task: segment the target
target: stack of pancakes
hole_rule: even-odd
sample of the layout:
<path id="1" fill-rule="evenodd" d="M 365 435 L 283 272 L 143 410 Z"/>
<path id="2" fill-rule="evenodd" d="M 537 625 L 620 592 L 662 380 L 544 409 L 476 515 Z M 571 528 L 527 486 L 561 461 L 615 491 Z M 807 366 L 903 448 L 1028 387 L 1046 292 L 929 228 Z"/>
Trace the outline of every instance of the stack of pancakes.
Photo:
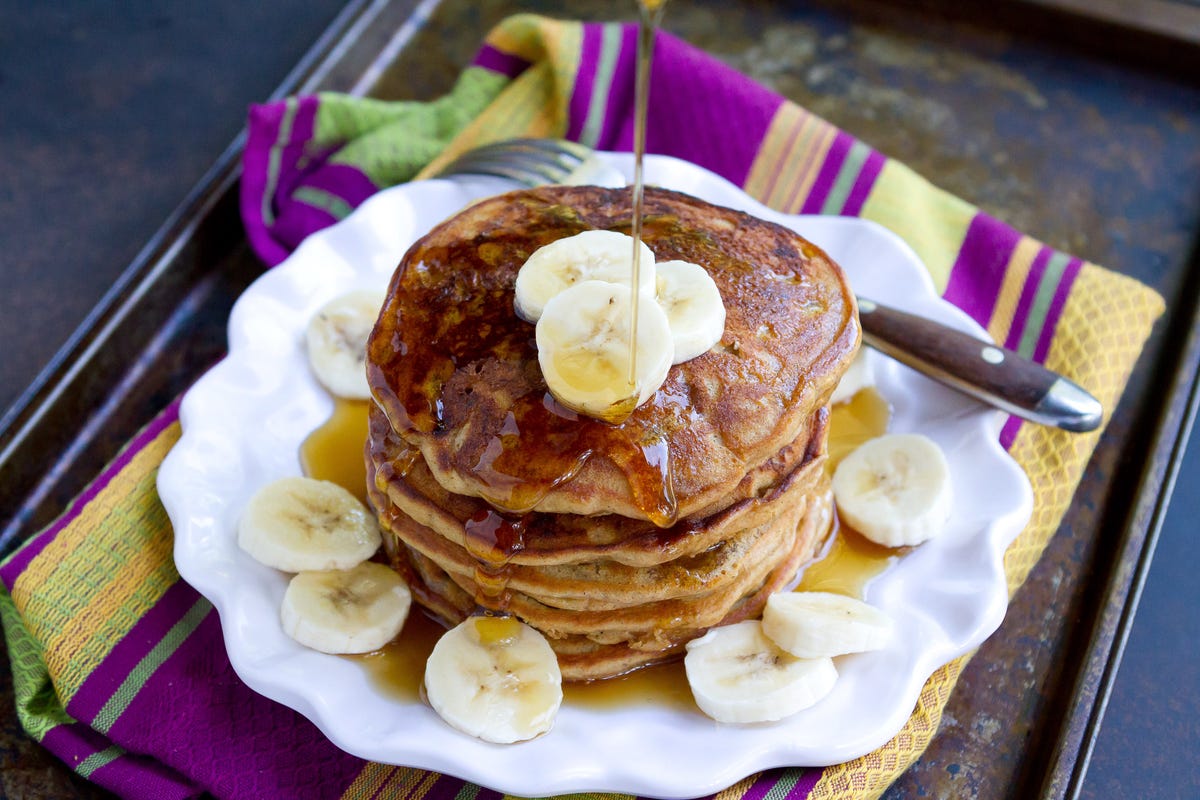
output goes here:
<path id="1" fill-rule="evenodd" d="M 630 230 L 630 191 L 587 187 L 551 187 L 511 193 L 479 202 L 438 226 L 408 251 L 393 278 L 383 310 L 367 347 L 367 371 L 374 398 L 367 451 L 369 493 L 387 537 L 393 566 L 407 577 L 420 604 L 450 623 L 481 611 L 513 614 L 547 635 L 567 680 L 601 679 L 677 655 L 685 643 L 713 626 L 757 616 L 770 593 L 786 586 L 826 539 L 833 517 L 825 465 L 829 396 L 860 343 L 856 309 L 842 272 L 819 249 L 788 229 L 675 192 L 647 188 L 643 239 L 659 260 L 680 259 L 704 265 L 718 286 L 727 311 L 724 337 L 711 351 L 671 368 L 664 385 L 623 424 L 613 425 L 576 414 L 554 401 L 540 375 L 533 326 L 514 315 L 513 290 L 516 273 L 531 253 L 551 241 L 589 229 Z"/>

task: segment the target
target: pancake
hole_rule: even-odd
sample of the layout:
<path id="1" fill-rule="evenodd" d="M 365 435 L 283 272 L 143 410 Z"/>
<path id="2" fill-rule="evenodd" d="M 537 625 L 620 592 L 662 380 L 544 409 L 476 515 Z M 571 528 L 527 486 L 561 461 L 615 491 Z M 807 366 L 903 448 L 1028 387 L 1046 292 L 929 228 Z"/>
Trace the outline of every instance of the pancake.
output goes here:
<path id="1" fill-rule="evenodd" d="M 618 427 L 577 415 L 558 404 L 548 392 L 537 363 L 533 326 L 517 318 L 512 308 L 515 273 L 533 251 L 548 242 L 589 229 L 629 230 L 630 190 L 595 187 L 543 187 L 485 199 L 438 226 L 409 249 L 393 277 L 383 310 L 368 343 L 368 383 L 394 434 L 420 453 L 437 483 L 450 493 L 483 499 L 501 511 L 591 515 L 615 514 L 670 527 L 681 519 L 723 508 L 747 475 L 799 437 L 826 401 L 860 342 L 855 301 L 840 269 L 818 248 L 789 229 L 676 192 L 646 188 L 643 238 L 658 260 L 680 259 L 702 264 L 716 282 L 727 311 L 724 337 L 709 353 L 672 367 L 662 388 Z"/>
<path id="2" fill-rule="evenodd" d="M 506 591 L 527 594 L 559 609 L 605 611 L 735 588 L 745 589 L 746 575 L 761 575 L 761 566 L 776 563 L 789 546 L 805 504 L 801 501 L 760 525 L 730 533 L 714 546 L 695 554 L 650 567 L 634 567 L 605 559 L 581 563 L 535 566 L 498 562 L 480 567 L 480 559 L 394 508 L 379 511 L 381 525 L 446 570 L 465 589 L 473 589 L 480 569 L 503 578 Z M 481 606 L 489 601 L 474 591 Z"/>
<path id="3" fill-rule="evenodd" d="M 762 583 L 728 606 L 719 617 L 711 621 L 711 609 L 691 617 L 675 617 L 676 623 L 640 631 L 599 628 L 586 634 L 553 629 L 542 629 L 557 655 L 564 681 L 585 681 L 613 677 L 641 667 L 673 659 L 682 655 L 684 645 L 710 628 L 759 616 L 770 594 L 786 588 L 800 567 L 820 551 L 830 532 L 833 513 L 831 495 L 818 493 L 797 527 L 792 548 L 773 568 Z M 457 624 L 477 610 L 474 598 L 433 561 L 393 540 L 392 563 L 408 580 L 416 600 L 449 625 Z M 670 609 L 664 606 L 660 611 L 668 614 Z"/>
<path id="4" fill-rule="evenodd" d="M 450 493 L 438 483 L 420 454 L 391 434 L 381 410 L 372 409 L 370 416 L 371 441 L 368 486 L 377 509 L 394 508 L 458 546 L 478 553 L 481 547 L 497 547 L 496 533 L 487 526 L 507 524 L 513 528 L 506 551 L 495 556 L 517 565 L 577 564 L 602 558 L 631 566 L 652 566 L 707 550 L 733 531 L 758 525 L 780 512 L 770 504 L 781 493 L 799 496 L 811 491 L 823 471 L 825 459 L 820 450 L 825 441 L 828 416 L 823 410 L 812 416 L 812 425 L 773 458 L 751 471 L 727 499 L 730 504 L 710 516 L 685 519 L 668 528 L 614 514 L 593 516 L 534 513 L 506 519 L 480 498 Z"/>
<path id="5" fill-rule="evenodd" d="M 629 230 L 630 191 L 588 187 L 546 187 L 485 199 L 441 224 L 411 247 L 394 274 L 382 312 L 367 345 L 367 374 L 375 404 L 371 410 L 366 454 L 369 498 L 376 511 L 392 565 L 408 580 L 416 601 L 450 624 L 482 611 L 513 614 L 548 637 L 566 680 L 601 679 L 680 655 L 686 642 L 715 626 L 758 616 L 770 593 L 785 588 L 825 542 L 832 525 L 832 501 L 827 472 L 828 399 L 860 343 L 856 304 L 841 271 L 821 250 L 786 228 L 679 193 L 647 188 L 643 239 L 659 260 L 680 259 L 701 264 L 714 279 L 726 308 L 725 334 L 710 351 L 670 368 L 665 383 L 623 423 L 614 425 L 571 413 L 549 394 L 538 365 L 534 326 L 519 319 L 513 309 L 514 278 L 529 254 L 548 242 L 590 229 Z"/>

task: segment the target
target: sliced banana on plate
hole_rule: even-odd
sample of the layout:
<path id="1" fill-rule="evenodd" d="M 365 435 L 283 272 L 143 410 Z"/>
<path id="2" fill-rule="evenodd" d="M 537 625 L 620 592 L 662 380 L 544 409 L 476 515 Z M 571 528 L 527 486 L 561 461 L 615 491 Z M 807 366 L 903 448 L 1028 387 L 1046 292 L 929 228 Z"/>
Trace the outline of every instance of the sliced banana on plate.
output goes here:
<path id="1" fill-rule="evenodd" d="M 891 547 L 919 544 L 939 534 L 950 517 L 952 502 L 952 484 L 948 464 L 942 450 L 934 441 L 920 434 L 888 434 L 868 441 L 844 458 L 835 470 L 832 482 L 838 512 L 842 520 L 875 543 Z"/>
<path id="2" fill-rule="evenodd" d="M 563 697 L 561 674 L 555 654 L 542 634 L 513 617 L 470 617 L 443 635 L 436 644 L 427 662 L 424 679 L 427 698 L 436 712 L 454 728 L 489 742 L 509 743 L 531 739 L 548 731 L 552 726 Z"/>
<path id="3" fill-rule="evenodd" d="M 625 416 L 633 409 L 622 406 L 635 391 L 628 383 L 629 363 L 629 344 L 632 294 L 628 286 L 591 279 L 575 285 L 551 298 L 536 326 L 536 339 L 540 368 L 551 392 L 565 407 L 590 416 L 612 420 Z M 639 304 L 636 353 L 637 406 L 649 399 L 664 381 L 675 355 L 667 316 L 658 304 L 646 296 Z"/>
<path id="4" fill-rule="evenodd" d="M 310 366 L 320 382 L 334 395 L 350 399 L 367 399 L 371 396 L 365 374 L 366 344 L 384 300 L 384 295 L 376 291 L 362 290 L 341 295 L 326 304 L 311 318 L 306 331 L 307 352 Z"/>
<path id="5" fill-rule="evenodd" d="M 539 321 L 548 301 L 566 289 L 588 280 L 599 280 L 629 286 L 632 274 L 633 238 L 623 233 L 605 230 L 590 230 L 554 241 L 540 248 L 531 255 L 518 272 L 515 284 L 515 311 L 523 319 L 532 323 Z M 642 293 L 653 295 L 655 288 L 655 256 L 648 246 L 639 242 L 639 286 Z"/>
<path id="6" fill-rule="evenodd" d="M 778 592 L 769 597 L 762 615 L 763 632 L 780 648 L 799 658 L 830 657 L 879 649 L 885 646 L 891 636 L 892 622 L 888 616 L 871 605 L 851 597 L 828 592 Z"/>
<path id="7" fill-rule="evenodd" d="M 666 314 L 674 344 L 675 353 L 673 363 L 678 364 L 703 354 L 719 342 L 723 334 L 726 312 L 717 286 L 707 271 L 697 264 L 678 260 L 657 263 L 657 301 Z"/>
<path id="8" fill-rule="evenodd" d="M 858 392 L 875 384 L 872 364 L 873 356 L 869 348 L 865 346 L 860 346 L 859 350 L 840 380 L 831 397 L 830 404 L 834 405 L 850 401 Z"/>
<path id="9" fill-rule="evenodd" d="M 373 562 L 364 562 L 350 569 L 316 572 L 303 572 L 291 578 L 283 599 L 281 618 L 285 632 L 299 643 L 322 652 L 334 654 L 366 653 L 381 648 L 400 633 L 411 606 L 411 592 L 399 575 L 387 566 Z"/>
<path id="10" fill-rule="evenodd" d="M 812 706 L 831 691 L 837 679 L 837 672 L 831 658 L 800 659 L 782 650 L 764 634 L 760 620 L 750 620 L 712 629 L 702 637 L 688 643 L 684 662 L 687 678 L 697 704 L 704 713 L 720 722 L 745 723 L 776 721 Z"/>
<path id="11" fill-rule="evenodd" d="M 357 498 L 337 484 L 303 477 L 287 477 L 264 486 L 252 496 L 238 523 L 238 545 L 262 564 L 288 572 L 347 569 L 367 560 L 381 545 L 381 535 L 375 519 Z"/>

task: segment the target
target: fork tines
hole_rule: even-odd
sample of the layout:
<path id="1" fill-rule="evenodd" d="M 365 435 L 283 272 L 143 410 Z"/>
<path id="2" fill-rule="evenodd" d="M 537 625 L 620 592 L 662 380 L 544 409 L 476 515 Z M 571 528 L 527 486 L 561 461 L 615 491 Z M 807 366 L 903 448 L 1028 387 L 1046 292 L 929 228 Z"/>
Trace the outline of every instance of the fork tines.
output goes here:
<path id="1" fill-rule="evenodd" d="M 557 139 L 512 139 L 480 146 L 465 153 L 449 163 L 438 172 L 439 176 L 458 174 L 485 174 L 508 178 L 530 186 L 561 182 L 592 156 L 591 149 L 578 143 Z"/>

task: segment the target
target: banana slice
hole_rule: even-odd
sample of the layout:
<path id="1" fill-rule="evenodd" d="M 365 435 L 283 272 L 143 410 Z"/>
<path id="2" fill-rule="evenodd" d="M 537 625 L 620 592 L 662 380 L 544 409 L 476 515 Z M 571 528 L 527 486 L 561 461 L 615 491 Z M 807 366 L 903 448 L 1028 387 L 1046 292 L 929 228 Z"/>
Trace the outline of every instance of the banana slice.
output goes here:
<path id="1" fill-rule="evenodd" d="M 651 397 L 665 379 L 675 354 L 666 313 L 648 296 L 643 296 L 638 312 L 636 374 L 637 392 L 628 383 L 629 359 L 629 331 L 632 296 L 628 286 L 596 280 L 579 283 L 559 293 L 548 302 L 535 328 L 539 363 L 550 391 L 559 402 L 575 411 L 609 421 L 618 421 Z"/>
<path id="2" fill-rule="evenodd" d="M 722 338 L 726 312 L 717 286 L 707 271 L 699 265 L 684 261 L 674 260 L 657 263 L 657 300 L 667 315 L 675 350 L 673 363 L 678 364 L 696 357 L 706 352 Z"/>
<path id="3" fill-rule="evenodd" d="M 320 382 L 333 394 L 348 399 L 368 399 L 370 395 L 365 373 L 366 344 L 385 297 L 378 292 L 363 290 L 339 296 L 322 307 L 310 321 L 306 331 L 307 352 L 310 366 Z"/>
<path id="4" fill-rule="evenodd" d="M 822 592 L 779 592 L 769 596 L 761 620 L 764 634 L 783 650 L 800 658 L 829 657 L 879 649 L 885 646 L 891 634 L 892 620 L 883 612 L 857 599 L 838 594 Z"/>
<path id="5" fill-rule="evenodd" d="M 862 345 L 837 385 L 830 400 L 831 405 L 848 402 L 861 390 L 875 385 L 870 348 Z"/>
<path id="6" fill-rule="evenodd" d="M 355 566 L 369 558 L 381 545 L 381 535 L 375 519 L 351 493 L 334 483 L 301 477 L 288 477 L 276 481 L 262 488 L 251 498 L 238 524 L 238 542 L 240 547 L 261 563 L 288 572 L 345 569 Z"/>
<path id="7" fill-rule="evenodd" d="M 627 286 L 631 283 L 634 240 L 629 235 L 607 230 L 590 230 L 546 244 L 533 253 L 519 270 L 515 283 L 515 311 L 523 319 L 534 324 L 539 320 L 549 300 L 571 286 L 590 280 L 600 280 Z M 642 292 L 652 295 L 655 289 L 655 256 L 648 246 L 640 241 L 639 285 Z"/>
<path id="8" fill-rule="evenodd" d="M 350 569 L 318 572 L 302 572 L 292 578 L 285 593 L 280 618 L 286 633 L 305 646 L 330 654 L 366 653 L 381 648 L 400 633 L 411 606 L 411 592 L 399 575 L 386 566 L 373 562 L 364 562 Z"/>
<path id="9" fill-rule="evenodd" d="M 831 658 L 801 659 L 783 651 L 764 634 L 760 620 L 750 620 L 712 629 L 702 637 L 688 643 L 684 661 L 687 678 L 697 704 L 703 712 L 719 722 L 746 723 L 776 721 L 812 706 L 831 691 L 837 679 L 837 672 Z"/>
<path id="10" fill-rule="evenodd" d="M 947 460 L 936 443 L 921 434 L 888 434 L 866 442 L 841 461 L 834 473 L 832 484 L 839 514 L 846 523 L 876 543 L 891 547 L 918 544 L 940 534 L 950 516 L 952 501 L 952 485 Z"/>
<path id="11" fill-rule="evenodd" d="M 436 644 L 427 662 L 424 679 L 427 698 L 436 712 L 452 727 L 488 742 L 510 743 L 535 737 L 550 730 L 562 700 L 561 674 L 555 653 L 541 633 L 512 617 L 470 617 L 442 636 Z"/>

